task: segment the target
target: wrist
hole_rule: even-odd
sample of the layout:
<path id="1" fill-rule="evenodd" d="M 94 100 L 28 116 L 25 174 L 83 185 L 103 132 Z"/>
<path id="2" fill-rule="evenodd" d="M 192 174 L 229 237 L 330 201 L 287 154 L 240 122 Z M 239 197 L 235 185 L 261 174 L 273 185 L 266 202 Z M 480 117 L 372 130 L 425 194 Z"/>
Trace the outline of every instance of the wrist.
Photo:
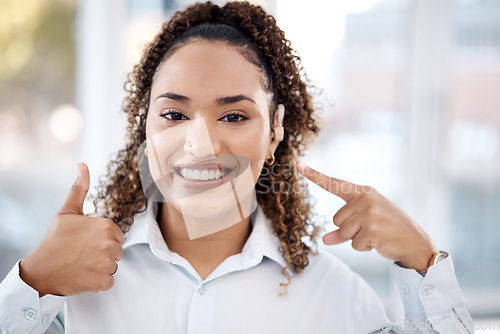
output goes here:
<path id="1" fill-rule="evenodd" d="M 29 256 L 19 262 L 19 275 L 22 280 L 28 285 L 39 293 L 39 297 L 43 297 L 45 295 L 50 293 L 42 286 L 41 281 L 36 272 L 38 271 L 31 266 L 31 262 Z"/>
<path id="2" fill-rule="evenodd" d="M 440 254 L 439 250 L 434 248 L 430 248 L 425 250 L 424 250 L 410 254 L 408 257 L 400 261 L 399 261 L 403 267 L 416 270 L 418 272 L 425 272 L 432 265 L 433 265 L 436 258 L 438 254 Z"/>
<path id="3" fill-rule="evenodd" d="M 449 254 L 446 252 L 439 250 L 438 252 L 433 255 L 429 261 L 428 267 L 427 269 L 444 259 L 448 257 Z"/>

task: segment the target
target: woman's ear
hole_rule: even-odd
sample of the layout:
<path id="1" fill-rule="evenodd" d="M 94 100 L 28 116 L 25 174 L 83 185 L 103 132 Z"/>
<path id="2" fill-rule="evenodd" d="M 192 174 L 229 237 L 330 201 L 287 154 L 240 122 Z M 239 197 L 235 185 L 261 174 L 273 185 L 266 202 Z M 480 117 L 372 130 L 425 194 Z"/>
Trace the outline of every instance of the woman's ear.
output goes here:
<path id="1" fill-rule="evenodd" d="M 275 113 L 273 129 L 274 133 L 274 137 L 273 141 L 277 141 L 279 142 L 283 140 L 284 136 L 284 131 L 283 122 L 284 118 L 285 108 L 283 104 L 279 104 L 278 107 L 277 111 Z"/>

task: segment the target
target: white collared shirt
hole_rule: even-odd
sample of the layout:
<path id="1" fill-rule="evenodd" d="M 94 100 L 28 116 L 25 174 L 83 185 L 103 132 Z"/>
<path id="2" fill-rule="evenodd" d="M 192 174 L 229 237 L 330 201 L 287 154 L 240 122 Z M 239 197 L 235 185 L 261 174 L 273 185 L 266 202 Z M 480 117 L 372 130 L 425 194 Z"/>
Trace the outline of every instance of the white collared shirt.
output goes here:
<path id="1" fill-rule="evenodd" d="M 71 333 L 187 333 L 191 334 L 280 333 L 371 333 L 402 332 L 403 326 L 413 333 L 431 333 L 432 325 L 438 333 L 473 333 L 473 323 L 464 305 L 461 292 L 455 277 L 451 256 L 428 269 L 427 275 L 423 277 L 414 270 L 392 265 L 405 307 L 406 319 L 390 322 L 380 301 L 371 287 L 359 276 L 333 255 L 320 249 L 318 255 L 310 255 L 309 264 L 302 273 L 293 275 L 286 296 L 279 295 L 283 290 L 279 283 L 287 283 L 281 271 L 287 264 L 279 250 L 280 244 L 267 219 L 259 207 L 255 213 L 252 231 L 241 252 L 224 260 L 204 281 L 186 259 L 168 249 L 155 218 L 157 204 L 150 204 L 145 212 L 137 214 L 123 244 L 123 257 L 112 289 L 96 294 L 90 293 L 67 297 L 49 295 L 39 298 L 38 293 L 20 279 L 18 262 L 0 285 L 0 333 L 18 334 L 33 333 Z"/>

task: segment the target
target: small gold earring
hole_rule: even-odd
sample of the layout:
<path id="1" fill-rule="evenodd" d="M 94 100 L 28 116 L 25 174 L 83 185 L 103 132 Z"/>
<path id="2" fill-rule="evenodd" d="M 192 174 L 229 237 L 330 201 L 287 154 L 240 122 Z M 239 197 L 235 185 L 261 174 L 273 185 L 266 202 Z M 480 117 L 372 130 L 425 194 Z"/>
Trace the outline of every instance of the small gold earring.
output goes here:
<path id="1" fill-rule="evenodd" d="M 271 157 L 267 159 L 266 160 L 266 164 L 271 165 L 275 162 L 275 158 L 274 154 L 271 154 Z"/>

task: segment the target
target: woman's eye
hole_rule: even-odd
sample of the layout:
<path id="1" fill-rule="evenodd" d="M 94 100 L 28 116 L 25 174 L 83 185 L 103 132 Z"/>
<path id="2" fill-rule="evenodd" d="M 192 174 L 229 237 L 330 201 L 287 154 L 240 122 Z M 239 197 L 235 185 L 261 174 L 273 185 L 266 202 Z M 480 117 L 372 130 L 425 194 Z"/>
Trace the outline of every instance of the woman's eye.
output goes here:
<path id="1" fill-rule="evenodd" d="M 182 113 L 176 112 L 166 112 L 162 114 L 161 115 L 161 116 L 173 121 L 178 121 L 188 119 Z"/>
<path id="2" fill-rule="evenodd" d="M 248 118 L 242 115 L 236 114 L 231 114 L 222 118 L 222 120 L 227 122 L 234 123 L 239 122 L 245 120 L 249 119 Z"/>

